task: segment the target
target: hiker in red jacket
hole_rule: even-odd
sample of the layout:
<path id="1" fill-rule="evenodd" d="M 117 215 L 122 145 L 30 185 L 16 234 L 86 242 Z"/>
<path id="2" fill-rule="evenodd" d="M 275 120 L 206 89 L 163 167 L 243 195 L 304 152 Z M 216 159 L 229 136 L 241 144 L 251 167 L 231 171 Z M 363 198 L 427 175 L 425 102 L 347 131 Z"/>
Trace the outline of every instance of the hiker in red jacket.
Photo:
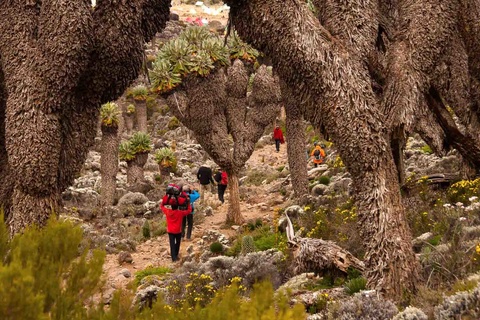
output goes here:
<path id="1" fill-rule="evenodd" d="M 274 129 L 273 136 L 274 141 L 275 139 L 276 151 L 279 152 L 280 148 L 280 144 L 282 144 L 285 142 L 282 130 L 278 124 Z"/>
<path id="2" fill-rule="evenodd" d="M 226 172 L 219 169 L 214 177 L 214 179 L 217 183 L 218 187 L 218 196 L 219 202 L 220 200 L 223 205 L 224 201 L 224 194 L 227 188 L 228 182 L 228 176 Z"/>
<path id="3" fill-rule="evenodd" d="M 171 257 L 173 262 L 178 261 L 178 256 L 180 249 L 181 237 L 182 225 L 183 217 L 191 213 L 191 204 L 189 203 L 186 210 L 179 210 L 177 204 L 172 204 L 170 209 L 166 207 L 162 201 L 160 207 L 162 211 L 166 216 L 167 228 L 167 232 L 169 236 L 170 247 Z"/>

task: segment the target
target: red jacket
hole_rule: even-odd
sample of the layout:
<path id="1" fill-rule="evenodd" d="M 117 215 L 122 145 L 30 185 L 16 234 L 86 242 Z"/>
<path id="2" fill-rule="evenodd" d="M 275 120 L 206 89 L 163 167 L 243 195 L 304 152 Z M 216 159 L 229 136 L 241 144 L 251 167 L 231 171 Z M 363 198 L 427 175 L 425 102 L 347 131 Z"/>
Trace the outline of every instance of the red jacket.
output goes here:
<path id="1" fill-rule="evenodd" d="M 273 139 L 276 140 L 280 140 L 281 143 L 284 143 L 284 138 L 283 133 L 281 129 L 282 128 L 275 128 L 273 134 Z"/>
<path id="2" fill-rule="evenodd" d="M 221 180 L 219 184 L 224 185 L 228 185 L 228 176 L 226 172 L 224 170 L 221 174 Z"/>
<path id="3" fill-rule="evenodd" d="M 166 216 L 167 226 L 167 231 L 168 233 L 177 234 L 181 233 L 183 216 L 184 217 L 191 213 L 191 205 L 189 204 L 187 209 L 186 210 L 182 210 L 176 209 L 177 210 L 170 209 L 166 207 L 162 203 L 160 206 L 161 209 Z"/>

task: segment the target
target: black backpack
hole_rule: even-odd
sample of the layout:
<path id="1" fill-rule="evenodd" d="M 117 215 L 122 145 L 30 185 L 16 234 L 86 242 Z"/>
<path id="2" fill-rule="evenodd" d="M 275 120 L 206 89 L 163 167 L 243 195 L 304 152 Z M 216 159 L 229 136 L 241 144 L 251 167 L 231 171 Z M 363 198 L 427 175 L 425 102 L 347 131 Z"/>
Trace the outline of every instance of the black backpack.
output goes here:
<path id="1" fill-rule="evenodd" d="M 221 172 L 217 172 L 214 177 L 214 180 L 218 183 L 220 183 L 222 179 L 221 174 Z"/>
<path id="2" fill-rule="evenodd" d="M 321 158 L 321 153 L 319 149 L 316 149 L 313 154 L 316 160 L 320 160 Z"/>

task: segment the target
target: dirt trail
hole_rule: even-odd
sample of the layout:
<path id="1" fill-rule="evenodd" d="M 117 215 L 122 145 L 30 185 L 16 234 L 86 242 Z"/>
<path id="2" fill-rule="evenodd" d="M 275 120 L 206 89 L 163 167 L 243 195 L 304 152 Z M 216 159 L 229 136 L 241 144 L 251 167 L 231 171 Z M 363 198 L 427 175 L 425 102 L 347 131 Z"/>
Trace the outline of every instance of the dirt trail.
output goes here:
<path id="1" fill-rule="evenodd" d="M 133 277 L 136 272 L 144 269 L 149 266 L 168 266 L 173 267 L 178 265 L 172 263 L 170 257 L 168 235 L 166 234 L 139 244 L 136 251 L 132 253 L 133 264 L 128 264 L 118 265 L 118 254 L 111 254 L 107 255 L 104 267 L 104 272 L 107 282 L 107 287 L 116 289 L 125 287 L 132 279 L 126 278 L 121 274 L 121 270 L 128 269 Z M 227 191 L 225 204 L 215 208 L 213 216 L 207 216 L 201 224 L 194 226 L 192 234 L 192 241 L 188 242 L 185 241 L 181 243 L 180 256 L 185 256 L 187 248 L 192 244 L 194 252 L 203 252 L 204 247 L 199 245 L 206 230 L 217 230 L 221 233 L 229 237 L 233 236 L 237 232 L 230 228 L 223 229 L 228 206 L 228 191 Z M 268 145 L 258 150 L 256 149 L 247 163 L 247 167 L 259 167 L 262 163 L 267 163 L 275 167 L 286 165 L 287 161 L 286 146 L 282 145 L 279 153 L 275 152 L 275 145 Z M 254 220 L 258 218 L 262 219 L 267 216 L 273 217 L 273 208 L 262 206 L 257 206 L 240 201 L 242 213 L 246 220 Z M 264 186 L 255 188 L 258 203 L 265 203 L 267 198 L 278 203 L 282 202 L 280 194 L 275 194 L 267 193 Z M 215 201 L 216 195 L 207 192 L 206 201 Z"/>

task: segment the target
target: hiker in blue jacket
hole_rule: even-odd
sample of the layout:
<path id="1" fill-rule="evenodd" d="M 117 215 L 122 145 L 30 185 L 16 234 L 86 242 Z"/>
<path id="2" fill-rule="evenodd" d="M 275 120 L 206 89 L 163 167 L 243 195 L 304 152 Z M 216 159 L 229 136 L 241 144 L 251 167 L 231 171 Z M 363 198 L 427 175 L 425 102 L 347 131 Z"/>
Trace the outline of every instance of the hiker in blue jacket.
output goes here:
<path id="1" fill-rule="evenodd" d="M 191 235 L 193 226 L 194 202 L 200 198 L 200 194 L 196 189 L 192 189 L 190 186 L 183 186 L 182 191 L 186 193 L 189 197 L 189 201 L 191 205 L 191 213 L 186 216 L 183 217 L 182 228 L 182 239 L 186 238 L 185 237 L 185 229 L 188 224 L 186 236 L 187 241 L 191 239 Z"/>

